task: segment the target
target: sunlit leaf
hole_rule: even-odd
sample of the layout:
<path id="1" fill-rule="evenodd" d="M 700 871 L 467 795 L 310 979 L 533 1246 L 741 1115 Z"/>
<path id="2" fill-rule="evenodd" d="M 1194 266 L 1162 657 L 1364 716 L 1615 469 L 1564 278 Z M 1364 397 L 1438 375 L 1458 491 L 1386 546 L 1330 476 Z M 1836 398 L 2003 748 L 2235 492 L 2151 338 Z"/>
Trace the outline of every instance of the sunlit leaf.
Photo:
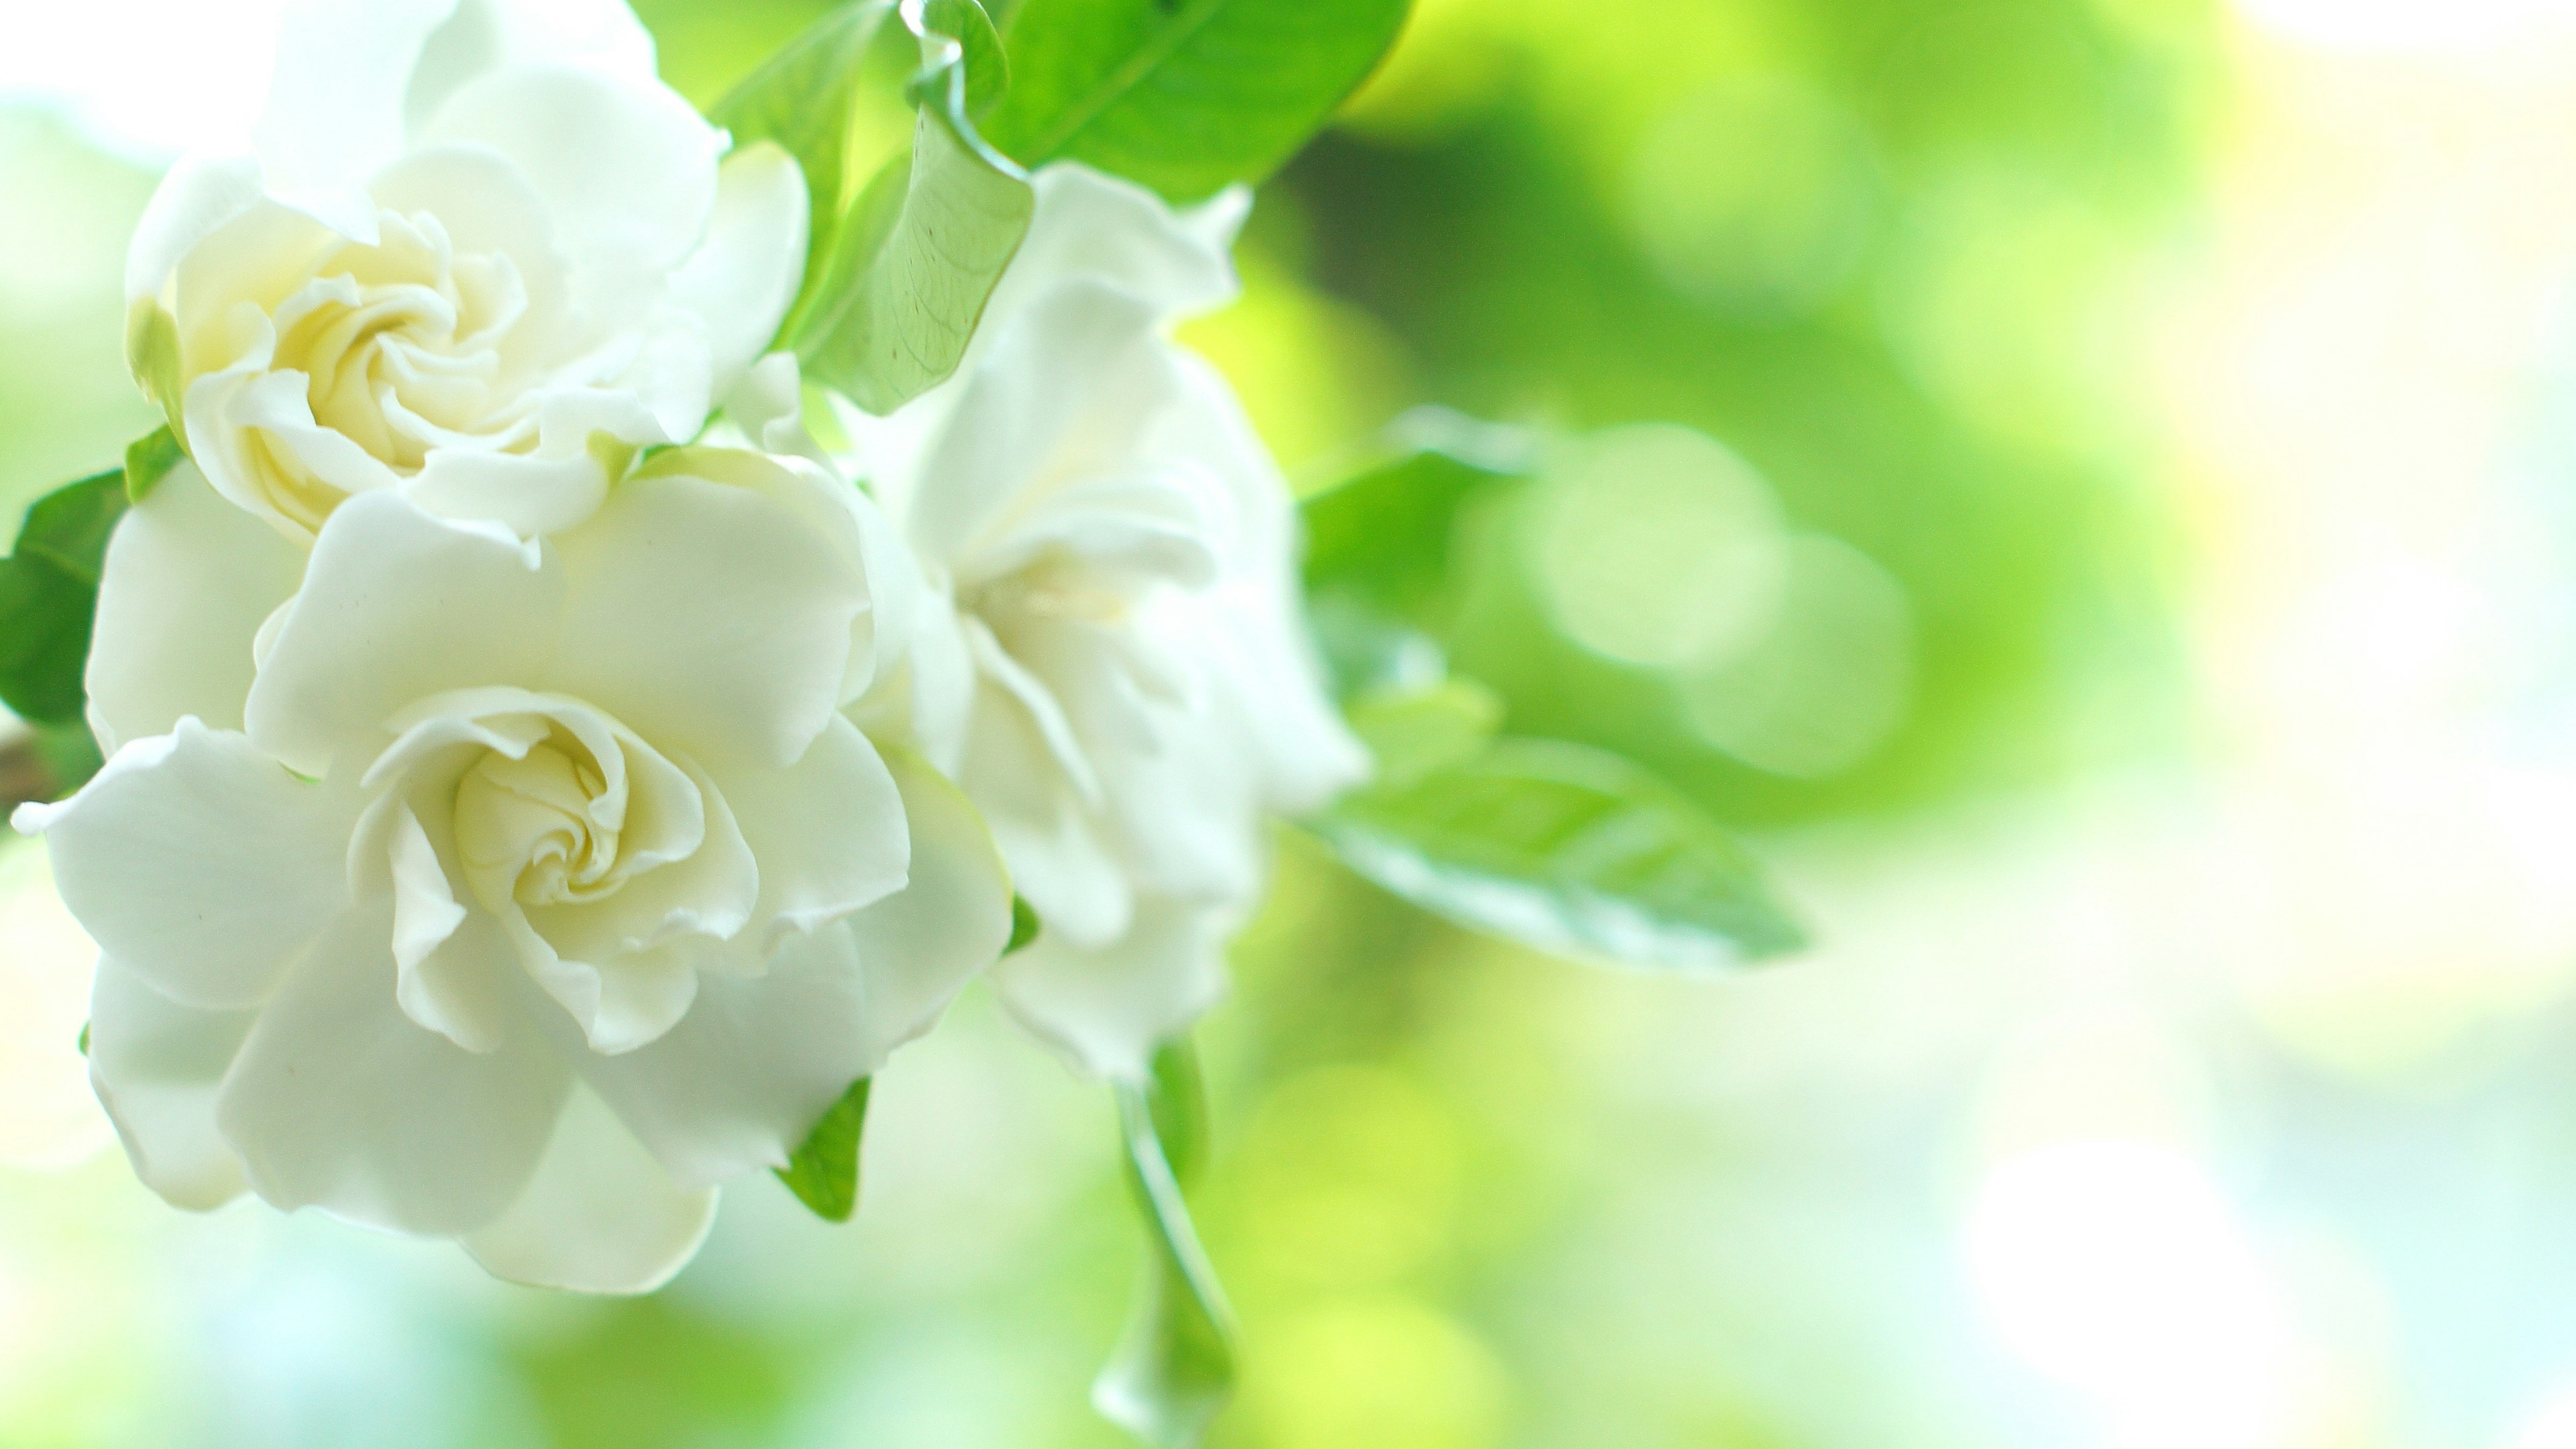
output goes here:
<path id="1" fill-rule="evenodd" d="M 0 560 L 0 701 L 29 722 L 43 726 L 71 726 L 79 723 L 86 700 L 82 677 L 89 648 L 98 584 L 108 538 L 127 507 L 126 472 L 120 469 L 89 477 L 51 493 L 30 507 L 11 556 Z"/>
<path id="2" fill-rule="evenodd" d="M 1350 866 L 1393 892 L 1463 924 L 1545 949 L 1684 969 L 1724 967 L 1782 954 L 1804 945 L 1804 933 L 1770 893 L 1752 857 L 1691 801 L 1628 760 L 1590 747 L 1547 740 L 1505 739 L 1479 754 L 1412 779 L 1393 779 L 1348 796 L 1311 824 Z"/>
<path id="3" fill-rule="evenodd" d="M 1020 0 L 1005 34 L 1013 68 L 1012 91 L 989 119 L 988 133 L 1001 149 L 1030 167 L 1069 158 L 1139 181 L 1177 202 L 1200 200 L 1236 181 L 1261 181 L 1296 152 L 1368 74 L 1395 39 L 1408 9 L 1407 0 Z"/>
<path id="4" fill-rule="evenodd" d="M 861 1078 L 824 1114 L 785 1166 L 775 1173 L 818 1217 L 834 1223 L 848 1222 L 858 1203 L 860 1149 L 871 1079 Z"/>
<path id="5" fill-rule="evenodd" d="M 1024 172 L 979 138 L 971 117 L 999 100 L 1007 83 L 1000 37 L 976 0 L 852 0 L 828 13 L 719 102 L 712 113 L 741 143 L 772 140 L 797 157 L 813 201 L 806 276 L 780 334 L 811 378 L 875 412 L 888 412 L 953 373 L 994 286 L 1025 233 L 1034 198 Z M 888 159 L 851 153 L 862 108 L 893 105 L 897 89 L 913 113 L 909 146 Z M 898 82 L 870 53 L 882 34 L 902 36 L 919 54 L 907 81 Z"/>
<path id="6" fill-rule="evenodd" d="M 1093 1403 L 1102 1415 L 1158 1449 L 1187 1449 L 1200 1443 L 1210 1422 L 1231 1397 L 1235 1373 L 1232 1316 L 1189 1218 L 1181 1184 L 1202 1165 L 1206 1150 L 1205 1104 L 1196 1058 L 1185 1039 L 1157 1052 L 1150 1082 L 1116 1086 L 1118 1109 L 1128 1152 L 1130 1185 L 1148 1229 L 1149 1257 L 1137 1307 L 1118 1349 L 1093 1386 Z"/>
<path id="7" fill-rule="evenodd" d="M 1042 923 L 1034 908 L 1022 897 L 1015 894 L 1012 903 L 1012 933 L 1003 954 L 1007 956 L 1016 953 L 1033 942 L 1042 930 Z"/>
<path id="8" fill-rule="evenodd" d="M 873 39 L 895 7 L 895 0 L 852 0 L 828 12 L 726 94 L 712 109 L 710 118 L 730 131 L 737 149 L 764 140 L 775 142 L 795 158 L 807 182 L 812 217 L 806 281 L 809 290 L 823 271 L 851 194 L 849 144 L 861 72 Z"/>

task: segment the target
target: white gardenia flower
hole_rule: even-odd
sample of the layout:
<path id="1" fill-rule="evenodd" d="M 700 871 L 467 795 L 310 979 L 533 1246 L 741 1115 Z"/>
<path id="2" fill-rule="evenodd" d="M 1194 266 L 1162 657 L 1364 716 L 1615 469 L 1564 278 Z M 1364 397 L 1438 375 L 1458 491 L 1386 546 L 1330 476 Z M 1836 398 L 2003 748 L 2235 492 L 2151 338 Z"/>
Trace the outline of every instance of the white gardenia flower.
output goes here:
<path id="1" fill-rule="evenodd" d="M 250 155 L 191 155 L 171 170 L 143 215 L 128 256 L 129 348 L 135 368 L 218 493 L 303 542 L 346 497 L 398 490 L 441 517 L 497 520 L 525 537 L 575 523 L 597 505 L 632 446 L 688 441 L 774 333 L 802 275 L 809 202 L 796 164 L 773 144 L 724 155 L 727 137 L 655 77 L 652 41 L 621 0 L 299 0 L 286 14 L 271 94 Z"/>
<path id="2" fill-rule="evenodd" d="M 706 1231 L 720 1180 L 785 1161 L 825 1110 L 999 954 L 1009 934 L 1011 884 L 990 838 L 958 790 L 905 750 L 878 751 L 841 711 L 901 648 L 907 610 L 899 548 L 861 495 L 800 461 L 689 447 L 657 455 L 579 525 L 527 543 L 494 523 L 444 521 L 396 491 L 361 494 L 334 511 L 307 556 L 180 467 L 127 516 L 108 548 L 90 680 L 113 758 L 70 802 L 21 810 L 18 827 L 47 835 L 61 893 L 102 951 L 91 1017 L 90 1069 L 141 1178 L 174 1204 L 206 1209 L 242 1193 L 404 1232 L 453 1237 L 504 1277 L 602 1291 L 641 1291 L 678 1269 Z"/>
<path id="3" fill-rule="evenodd" d="M 1284 480 L 1219 374 L 1168 336 L 1172 321 L 1228 302 L 1238 287 L 1227 253 L 1245 209 L 1240 191 L 1181 215 L 1135 185 L 1068 163 L 1038 173 L 1036 217 L 957 377 L 883 420 L 844 410 L 860 473 L 908 537 L 937 603 L 906 673 L 864 706 L 864 718 L 897 715 L 982 811 L 1044 929 L 1036 943 L 1002 963 L 995 977 L 1015 1015 L 1084 1068 L 1119 1077 L 1139 1074 L 1156 1044 L 1193 1021 L 1223 990 L 1222 949 L 1263 886 L 1266 812 L 1310 810 L 1366 773 L 1367 759 L 1327 699 L 1300 612 L 1294 511 Z"/>

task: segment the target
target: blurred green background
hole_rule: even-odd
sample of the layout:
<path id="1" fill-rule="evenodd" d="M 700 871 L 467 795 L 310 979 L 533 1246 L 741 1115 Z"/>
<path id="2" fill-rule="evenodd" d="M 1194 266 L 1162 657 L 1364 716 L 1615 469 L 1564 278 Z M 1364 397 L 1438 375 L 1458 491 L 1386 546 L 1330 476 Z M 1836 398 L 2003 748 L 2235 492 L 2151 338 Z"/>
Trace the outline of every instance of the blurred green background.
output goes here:
<path id="1" fill-rule="evenodd" d="M 1451 647 L 1509 699 L 1512 727 L 1636 754 L 1748 833 L 1820 937 L 1811 957 L 1733 980 L 1679 980 L 1544 960 L 1447 929 L 1354 880 L 1284 831 L 1276 897 L 1238 950 L 1239 989 L 1203 1032 L 1218 1142 L 1199 1217 L 1246 1330 L 1244 1391 L 1215 1438 L 1239 1449 L 2576 1448 L 2576 498 L 2574 24 L 2547 0 L 1427 0 L 1395 54 L 1334 129 L 1263 192 L 1243 252 L 1244 301 L 1184 333 L 1232 374 L 1292 475 L 1316 487 L 1406 409 L 1436 403 L 1552 438 L 1539 485 L 1464 520 Z M 0 1442 L 12 1446 L 1107 1447 L 1084 1398 L 1138 1270 L 1108 1102 L 970 999 L 888 1071 L 873 1102 L 861 1219 L 832 1230 L 765 1181 L 735 1189 L 703 1257 L 656 1298 L 593 1303 L 488 1283 L 457 1253 L 246 1205 L 192 1219 L 143 1192 L 84 1105 L 74 1053 L 85 954 L 30 848 L 0 846 L 0 1159 L 0 1380 Z M 115 456 L 150 420 L 118 361 L 122 239 L 172 148 L 238 122 L 262 7 L 0 4 L 0 513 Z M 805 0 L 649 0 L 666 76 L 704 103 L 822 8 Z"/>

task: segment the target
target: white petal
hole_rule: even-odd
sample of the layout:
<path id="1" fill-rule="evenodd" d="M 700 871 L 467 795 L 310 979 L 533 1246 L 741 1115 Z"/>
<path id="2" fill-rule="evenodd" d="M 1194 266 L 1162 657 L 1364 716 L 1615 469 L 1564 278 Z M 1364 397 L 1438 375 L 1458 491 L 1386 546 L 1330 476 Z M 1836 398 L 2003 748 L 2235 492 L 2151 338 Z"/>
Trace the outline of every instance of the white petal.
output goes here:
<path id="1" fill-rule="evenodd" d="M 864 582 L 832 545 L 788 510 L 748 490 L 686 478 L 639 476 L 620 486 L 593 520 L 553 541 L 570 591 L 554 676 L 558 687 L 605 708 L 650 741 L 684 749 L 712 770 L 735 758 L 783 765 L 798 758 L 829 722 L 841 700 L 853 622 L 867 605 Z"/>
<path id="2" fill-rule="evenodd" d="M 895 1048 L 928 1030 L 967 981 L 999 959 L 1012 933 L 1012 885 L 1000 854 L 982 820 L 961 791 L 915 755 L 889 755 L 910 824 L 912 865 L 906 888 L 849 918 L 837 929 L 851 944 L 864 983 L 866 1071 L 872 1074 Z"/>
<path id="3" fill-rule="evenodd" d="M 516 953 L 496 921 L 455 901 L 451 861 L 443 860 L 416 816 L 395 797 L 385 797 L 395 814 L 388 841 L 395 906 L 393 949 L 397 968 L 396 1001 L 409 1018 L 474 1053 L 496 1050 L 506 1037 L 508 1001 L 499 973 L 516 966 Z"/>
<path id="4" fill-rule="evenodd" d="M 646 83 L 657 75 L 652 38 L 623 0 L 461 0 L 453 17 L 428 38 L 404 98 L 404 113 L 411 129 L 418 131 L 455 90 L 490 70 L 534 64 L 579 64 Z"/>
<path id="5" fill-rule="evenodd" d="M 810 931 L 884 898 L 903 886 L 910 861 L 903 802 L 885 761 L 851 722 L 837 716 L 796 764 L 780 768 L 744 764 L 727 768 L 716 785 L 733 812 L 759 864 L 760 903 L 756 914 L 770 940 L 781 930 Z"/>
<path id="6" fill-rule="evenodd" d="M 252 1010 L 211 1010 L 183 1005 L 154 990 L 140 975 L 110 958 L 100 962 L 94 983 L 89 1030 L 89 1066 L 93 1084 L 116 1127 L 138 1178 L 173 1205 L 194 1210 L 212 1210 L 247 1190 L 238 1158 L 215 1128 L 216 1091 L 257 1017 Z"/>
<path id="7" fill-rule="evenodd" d="M 1225 993 L 1224 945 L 1241 918 L 1237 908 L 1162 897 L 1140 898 L 1128 934 L 1104 946 L 1086 950 L 1063 939 L 1049 924 L 1035 941 L 995 969 L 995 982 L 1007 1007 L 1024 1026 L 1085 1072 L 1118 1079 L 1142 1079 L 1157 1045 L 1189 1026 Z"/>
<path id="8" fill-rule="evenodd" d="M 588 1087 L 576 1085 L 566 1100 L 545 1155 L 521 1197 L 496 1222 L 461 1239 L 463 1245 L 487 1271 L 505 1279 L 530 1285 L 606 1294 L 644 1293 L 661 1286 L 692 1258 L 713 1222 L 719 1194 L 714 1187 L 682 1189 Z"/>
<path id="9" fill-rule="evenodd" d="M 265 198 L 259 163 L 249 158 L 182 157 L 164 176 L 138 221 L 129 248 L 124 279 L 128 303 L 160 299 L 166 280 L 198 244 Z"/>
<path id="10" fill-rule="evenodd" d="M 379 744 L 389 721 L 409 704 L 444 691 L 502 684 L 537 687 L 552 645 L 564 588 L 562 576 L 498 527 L 436 520 L 395 494 L 373 494 L 351 500 L 334 514 L 316 542 L 305 581 L 252 688 L 246 712 L 250 735 L 280 759 L 308 776 L 325 773 L 335 752 L 353 743 Z"/>
<path id="11" fill-rule="evenodd" d="M 237 733 L 212 731 L 184 719 L 173 734 L 126 745 L 74 798 L 58 806 L 21 808 L 17 826 L 47 834 L 58 889 L 85 929 L 102 948 L 169 996 L 195 1006 L 225 1008 L 257 1004 L 345 904 L 349 813 L 327 790 L 296 779 Z"/>
<path id="12" fill-rule="evenodd" d="M 865 592 L 864 611 L 849 630 L 849 656 L 840 695 L 844 702 L 858 698 L 906 648 L 924 605 L 925 585 L 917 562 L 900 534 L 869 497 L 828 465 L 793 453 L 775 456 L 734 447 L 695 446 L 667 451 L 643 466 L 637 478 L 700 478 L 757 493 L 794 515 L 803 527 L 831 543 L 841 563 Z M 778 353 L 754 370 L 766 383 L 751 400 L 765 436 L 803 435 L 795 418 L 797 375 L 792 354 Z"/>
<path id="13" fill-rule="evenodd" d="M 183 716 L 194 716 L 215 729 L 239 729 L 253 676 L 253 642 L 262 624 L 294 591 L 303 573 L 304 555 L 276 532 L 218 497 L 194 465 L 183 461 L 119 523 L 106 551 L 86 678 L 92 728 L 109 754 L 128 741 L 168 733 Z"/>
<path id="14" fill-rule="evenodd" d="M 427 38 L 454 13 L 454 0 L 300 0 L 285 11 L 268 107 L 253 135 L 273 195 L 358 241 L 376 241 L 376 209 L 362 192 L 366 179 L 405 150 L 404 99 Z"/>
<path id="15" fill-rule="evenodd" d="M 259 1195 L 280 1208 L 315 1206 L 354 1222 L 412 1233 L 456 1235 L 489 1225 L 520 1195 L 545 1147 L 569 1081 L 563 1065 L 534 1031 L 516 1029 L 494 1052 L 474 1054 L 408 1018 L 395 1003 L 389 907 L 351 911 L 320 940 L 261 1013 L 221 1091 L 216 1117 Z"/>
<path id="16" fill-rule="evenodd" d="M 490 521 L 527 540 L 573 527 L 594 514 L 607 497 L 610 482 L 602 463 L 586 450 L 561 457 L 482 452 L 459 448 L 432 449 L 419 473 L 402 486 L 402 494 L 428 514 L 457 522 Z"/>
<path id="17" fill-rule="evenodd" d="M 715 200 L 718 162 L 725 138 L 675 93 L 655 82 L 638 82 L 575 66 L 541 65 L 493 71 L 467 83 L 441 104 L 423 132 L 425 139 L 486 144 L 517 163 L 547 202 L 560 240 L 577 264 L 589 261 L 658 270 L 675 266 L 699 245 Z"/>
<path id="18" fill-rule="evenodd" d="M 531 306 L 541 312 L 554 308 L 566 285 L 565 262 L 558 249 L 544 201 L 522 172 L 502 157 L 479 146 L 433 145 L 407 154 L 371 178 L 369 192 L 380 206 L 408 216 L 423 213 L 433 216 L 458 255 L 497 252 L 510 258 Z M 522 336 L 530 322 L 524 317 L 512 330 Z"/>
<path id="19" fill-rule="evenodd" d="M 699 1187 L 757 1169 L 782 1165 L 820 1117 L 865 1070 L 865 989 L 849 959 L 796 949 L 805 938 L 793 937 L 760 976 L 703 973 L 694 1005 L 673 1029 L 645 1046 L 613 1057 L 579 1049 L 568 1022 L 556 1028 L 574 1067 L 681 1184 Z"/>
<path id="20" fill-rule="evenodd" d="M 726 943 L 697 939 L 631 952 L 597 963 L 565 958 L 541 934 L 505 912 L 501 923 L 510 931 L 531 977 L 561 1009 L 560 1016 L 578 1030 L 588 1054 L 607 1058 L 630 1053 L 664 1038 L 685 1016 L 699 995 L 701 968 L 716 969 L 715 958 L 727 950 Z"/>
<path id="21" fill-rule="evenodd" d="M 802 172 L 789 154 L 773 143 L 762 142 L 737 150 L 723 161 L 706 240 L 673 277 L 674 298 L 705 318 L 716 395 L 728 393 L 746 370 L 768 349 L 803 279 L 808 236 L 808 199 Z"/>
<path id="22" fill-rule="evenodd" d="M 1048 291 L 1073 281 L 1103 282 L 1146 303 L 1159 318 L 1170 319 L 1211 311 L 1232 299 L 1239 287 L 1228 253 L 1249 201 L 1248 193 L 1228 192 L 1186 213 L 1176 214 L 1147 188 L 1076 163 L 1057 163 L 1040 169 L 1032 179 L 1037 198 L 1029 233 L 987 311 L 987 325 L 1014 317 Z"/>
<path id="23" fill-rule="evenodd" d="M 925 557 L 961 570 L 985 537 L 1032 491 L 1096 466 L 1127 463 L 1117 438 L 1102 435 L 1111 418 L 1101 389 L 1131 368 L 1126 357 L 1152 342 L 1155 314 L 1136 298 L 1098 283 L 1083 282 L 1052 289 L 1000 329 L 984 358 L 975 364 L 927 457 L 906 520 L 907 533 Z"/>

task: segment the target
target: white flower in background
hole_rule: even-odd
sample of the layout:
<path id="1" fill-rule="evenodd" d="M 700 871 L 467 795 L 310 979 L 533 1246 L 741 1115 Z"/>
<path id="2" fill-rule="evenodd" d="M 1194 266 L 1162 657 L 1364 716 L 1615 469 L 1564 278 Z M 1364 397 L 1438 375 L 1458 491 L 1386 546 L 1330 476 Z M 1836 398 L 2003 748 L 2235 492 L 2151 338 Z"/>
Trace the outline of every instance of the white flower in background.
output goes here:
<path id="1" fill-rule="evenodd" d="M 868 719 L 897 715 L 983 812 L 1044 932 L 995 973 L 1014 1014 L 1089 1070 L 1132 1077 L 1157 1043 L 1201 1014 L 1223 990 L 1222 946 L 1260 893 L 1266 863 L 1264 813 L 1310 809 L 1366 773 L 1365 756 L 1326 698 L 1299 611 L 1293 509 L 1284 481 L 1219 374 L 1168 336 L 1172 321 L 1230 301 L 1237 287 L 1227 252 L 1245 209 L 1241 191 L 1177 216 L 1144 189 L 1075 165 L 1041 171 L 1034 222 L 957 377 L 884 420 L 845 411 L 858 452 L 854 465 L 911 541 L 936 599 L 908 670 L 862 710 Z"/>
<path id="2" fill-rule="evenodd" d="M 454 1237 L 502 1276 L 606 1292 L 652 1287 L 695 1251 L 723 1178 L 785 1161 L 823 1112 L 1003 948 L 1012 887 L 989 837 L 957 789 L 903 750 L 881 754 L 841 711 L 901 647 L 911 600 L 872 559 L 903 553 L 861 495 L 800 463 L 694 447 L 660 454 L 578 526 L 526 543 L 495 523 L 443 521 L 398 493 L 370 492 L 338 507 L 306 556 L 181 467 L 127 517 L 108 549 L 90 678 L 109 765 L 71 801 L 18 816 L 49 839 L 61 893 L 103 951 L 92 1009 L 90 1067 L 140 1176 L 174 1204 L 208 1208 L 243 1192 L 399 1231 Z"/>
<path id="3" fill-rule="evenodd" d="M 250 156 L 188 156 L 165 179 L 138 226 L 126 269 L 132 360 L 218 492 L 301 541 L 347 497 L 397 489 L 441 517 L 499 520 L 524 537 L 573 524 L 597 506 L 629 445 L 684 442 L 772 336 L 802 274 L 808 205 L 798 167 L 774 145 L 723 156 L 727 138 L 656 78 L 651 40 L 621 0 L 301 0 L 286 15 L 270 99 Z"/>

